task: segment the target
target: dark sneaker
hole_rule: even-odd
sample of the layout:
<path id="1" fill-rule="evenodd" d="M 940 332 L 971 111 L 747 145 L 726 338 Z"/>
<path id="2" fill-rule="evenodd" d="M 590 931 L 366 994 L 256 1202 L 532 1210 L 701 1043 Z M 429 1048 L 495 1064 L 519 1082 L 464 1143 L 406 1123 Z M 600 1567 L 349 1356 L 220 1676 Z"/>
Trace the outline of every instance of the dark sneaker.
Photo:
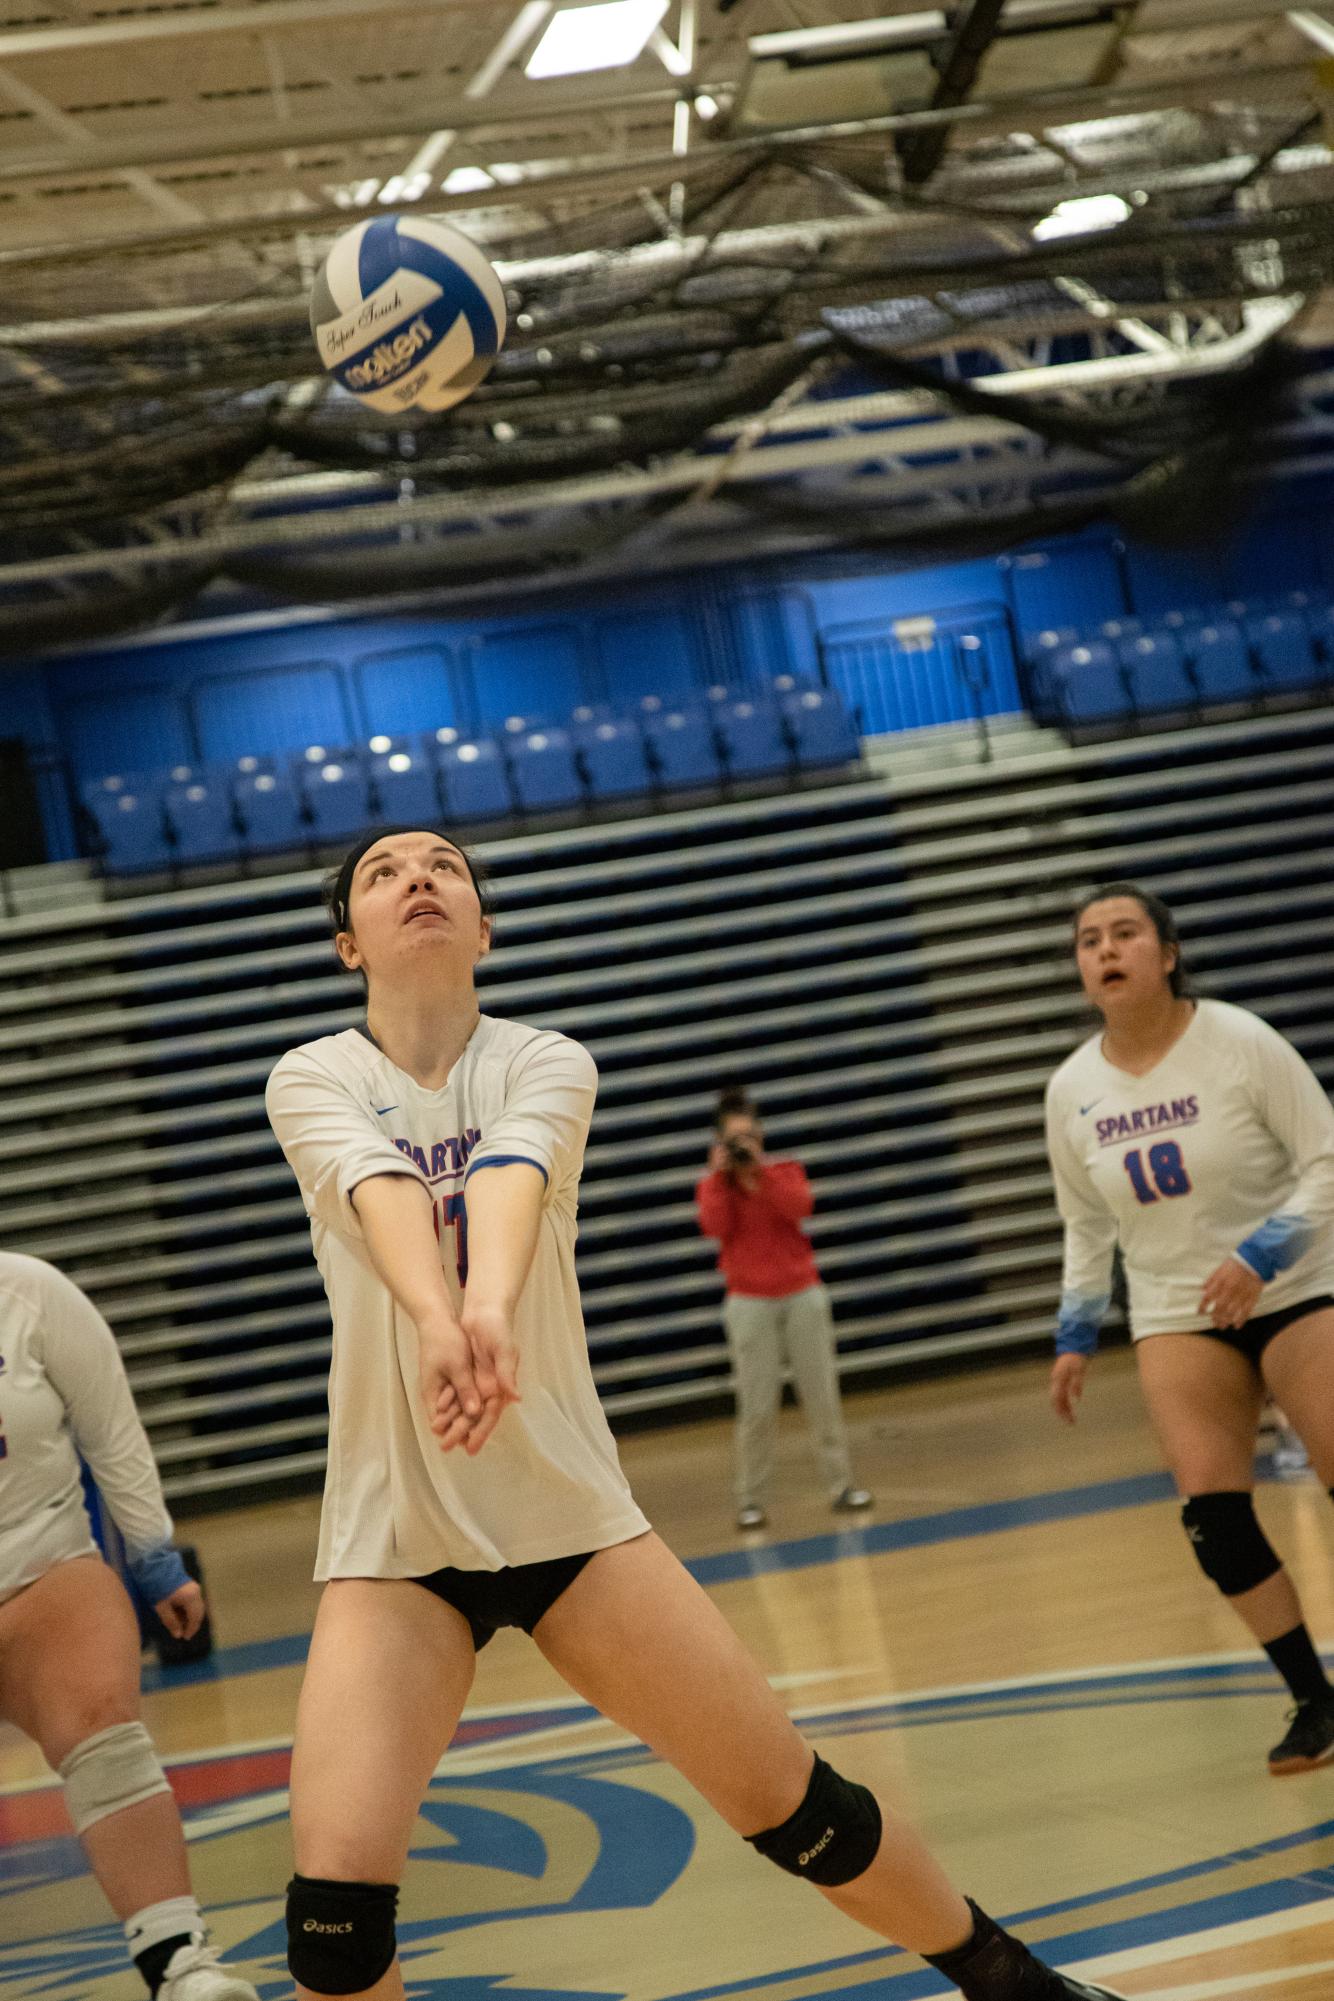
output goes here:
<path id="1" fill-rule="evenodd" d="M 1289 1713 L 1290 1728 L 1284 1738 L 1269 1752 L 1268 1763 L 1272 1775 L 1286 1775 L 1311 1771 L 1334 1760 L 1334 1692 L 1327 1696 L 1320 1696 L 1301 1703 Z"/>
<path id="2" fill-rule="evenodd" d="M 953 1981 L 967 2001 L 1126 2001 L 1116 1990 L 1057 1971 L 1035 1957 L 1024 1943 L 998 1926 L 969 1897 L 967 1901 L 975 1919 L 974 1935 L 965 1945 L 947 1954 L 928 1956 L 929 1962 Z"/>
<path id="3" fill-rule="evenodd" d="M 749 1503 L 739 1507 L 736 1518 L 736 1525 L 739 1530 L 746 1531 L 761 1529 L 767 1525 L 767 1516 L 765 1510 L 756 1504 Z"/>

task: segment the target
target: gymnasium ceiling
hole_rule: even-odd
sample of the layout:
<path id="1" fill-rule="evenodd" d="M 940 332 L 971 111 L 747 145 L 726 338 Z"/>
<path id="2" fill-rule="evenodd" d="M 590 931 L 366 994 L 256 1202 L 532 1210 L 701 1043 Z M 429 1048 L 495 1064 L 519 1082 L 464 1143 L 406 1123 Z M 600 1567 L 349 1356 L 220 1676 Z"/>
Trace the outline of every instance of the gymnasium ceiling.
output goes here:
<path id="1" fill-rule="evenodd" d="M 939 541 L 962 529 L 1061 526 L 1110 501 L 1140 526 L 1211 514 L 1224 484 L 1324 467 L 1334 392 L 1331 100 L 1334 19 L 1246 0 L 965 0 L 937 9 L 852 0 L 672 0 L 639 58 L 618 69 L 535 81 L 524 67 L 555 9 L 547 0 L 248 0 L 237 4 L 0 3 L 0 644 L 7 650 L 141 621 L 224 586 L 283 600 L 416 591 L 506 594 L 523 585 L 676 567 L 732 554 Z M 470 404 L 409 431 L 361 413 L 316 372 L 304 294 L 333 236 L 355 218 L 397 211 L 448 216 L 487 248 L 507 281 L 512 331 L 499 367 Z M 1117 226 L 1046 239 L 1032 230 L 1063 201 L 1111 193 L 1128 209 Z"/>

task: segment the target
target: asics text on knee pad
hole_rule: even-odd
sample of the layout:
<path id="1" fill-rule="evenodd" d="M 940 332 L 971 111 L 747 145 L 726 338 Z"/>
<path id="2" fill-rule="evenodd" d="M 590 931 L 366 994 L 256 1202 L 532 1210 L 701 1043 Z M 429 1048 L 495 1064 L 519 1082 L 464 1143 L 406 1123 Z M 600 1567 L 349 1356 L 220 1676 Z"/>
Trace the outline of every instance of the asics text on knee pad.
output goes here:
<path id="1" fill-rule="evenodd" d="M 170 1791 L 149 1734 L 141 1722 L 116 1724 L 87 1738 L 68 1753 L 59 1768 L 67 1805 L 76 1833 L 81 1834 L 102 1819 Z"/>
<path id="2" fill-rule="evenodd" d="M 882 1828 L 881 1810 L 873 1794 L 861 1785 L 847 1781 L 817 1756 L 805 1797 L 795 1812 L 781 1825 L 748 1839 L 758 1852 L 784 1870 L 824 1887 L 836 1887 L 855 1880 L 869 1868 L 879 1850 Z"/>
<path id="3" fill-rule="evenodd" d="M 1196 1495 L 1182 1507 L 1182 1522 L 1201 1568 L 1224 1595 L 1234 1598 L 1260 1586 L 1283 1567 L 1256 1518 L 1252 1494 L 1245 1491 L 1224 1491 Z"/>
<path id="4" fill-rule="evenodd" d="M 398 1890 L 396 1885 L 307 1878 L 297 1873 L 287 1885 L 288 1966 L 295 1981 L 319 1995 L 357 1994 L 375 1986 L 393 1963 L 396 1951 L 395 1921 Z"/>

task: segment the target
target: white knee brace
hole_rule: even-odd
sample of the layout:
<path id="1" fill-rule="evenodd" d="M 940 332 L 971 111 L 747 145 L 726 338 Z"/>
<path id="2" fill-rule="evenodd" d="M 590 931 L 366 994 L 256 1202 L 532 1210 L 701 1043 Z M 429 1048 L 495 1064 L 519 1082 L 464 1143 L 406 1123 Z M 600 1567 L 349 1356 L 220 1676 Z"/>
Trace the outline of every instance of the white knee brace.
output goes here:
<path id="1" fill-rule="evenodd" d="M 80 1835 L 100 1820 L 170 1790 L 147 1730 L 138 1721 L 111 1726 L 84 1740 L 69 1753 L 59 1766 L 59 1775 L 64 1785 L 66 1802 L 76 1833 Z"/>

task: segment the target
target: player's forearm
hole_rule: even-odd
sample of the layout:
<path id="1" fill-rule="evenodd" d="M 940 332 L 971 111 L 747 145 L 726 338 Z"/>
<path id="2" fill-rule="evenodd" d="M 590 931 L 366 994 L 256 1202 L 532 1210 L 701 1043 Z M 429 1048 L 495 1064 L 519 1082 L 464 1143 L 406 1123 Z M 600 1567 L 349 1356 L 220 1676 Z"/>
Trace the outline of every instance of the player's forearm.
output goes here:
<path id="1" fill-rule="evenodd" d="M 529 1162 L 513 1162 L 495 1167 L 481 1166 L 469 1175 L 465 1191 L 468 1231 L 467 1307 L 497 1309 L 512 1315 L 528 1276 L 536 1249 L 545 1188 L 542 1172 Z"/>
<path id="2" fill-rule="evenodd" d="M 445 1279 L 432 1220 L 431 1199 L 421 1181 L 407 1174 L 374 1175 L 356 1185 L 351 1197 L 373 1267 L 397 1303 L 420 1330 L 428 1331 L 437 1324 L 452 1325 L 456 1318 Z"/>

